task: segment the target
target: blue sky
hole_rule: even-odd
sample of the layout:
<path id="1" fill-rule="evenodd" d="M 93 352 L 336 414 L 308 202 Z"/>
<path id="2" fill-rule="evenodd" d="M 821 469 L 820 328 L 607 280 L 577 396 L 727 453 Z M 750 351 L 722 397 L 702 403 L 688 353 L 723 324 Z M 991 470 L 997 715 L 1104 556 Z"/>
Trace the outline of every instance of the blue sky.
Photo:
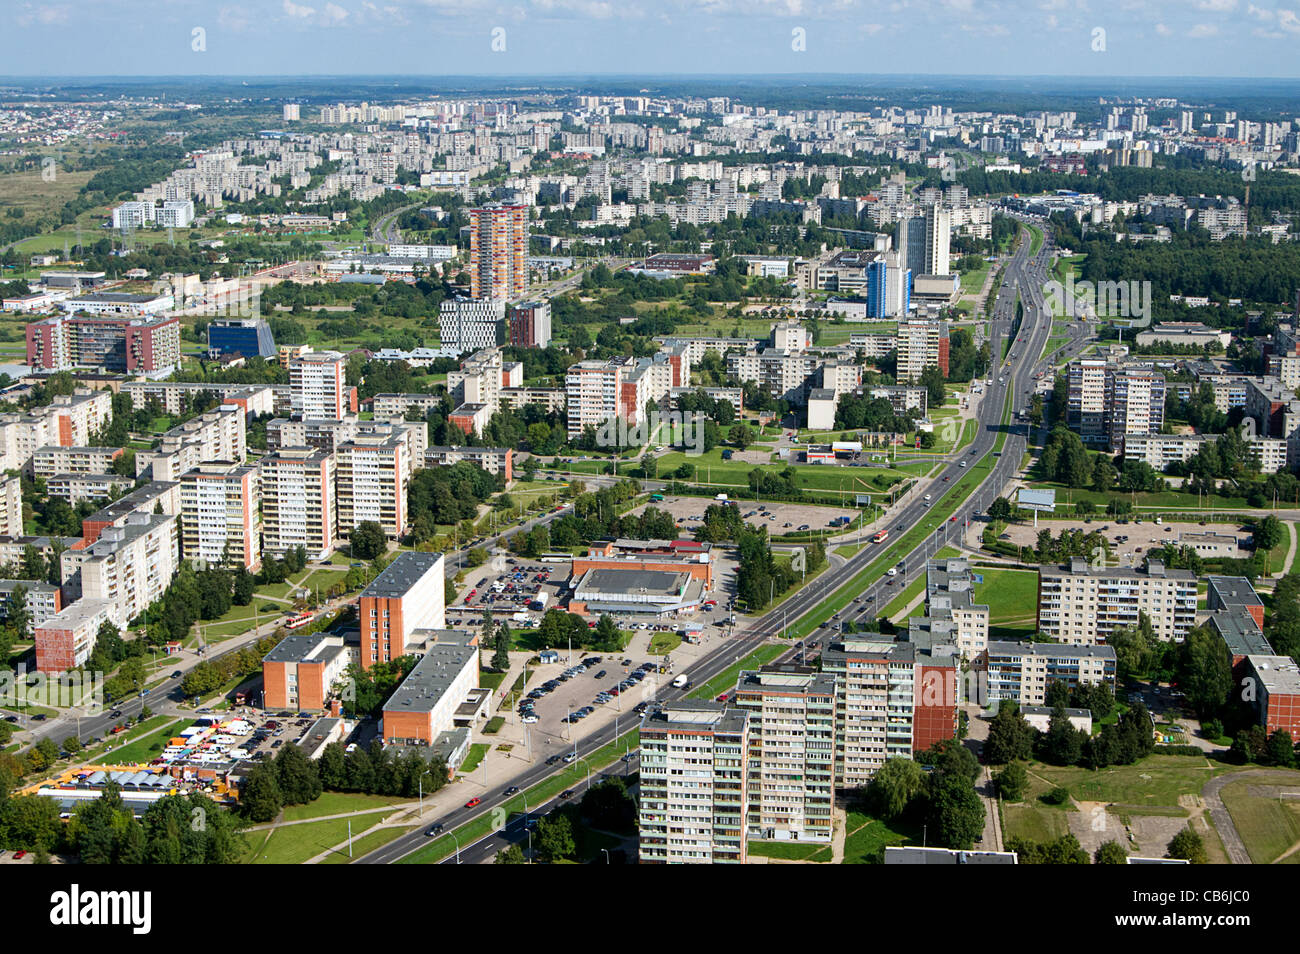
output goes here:
<path id="1" fill-rule="evenodd" d="M 906 73 L 1122 76 L 1300 77 L 1300 0 L 882 0 L 331 0 L 0 0 L 4 40 L 0 74 L 40 76 L 98 75 L 507 74 L 583 73 Z M 504 39 L 504 52 L 492 52 L 493 30 Z"/>

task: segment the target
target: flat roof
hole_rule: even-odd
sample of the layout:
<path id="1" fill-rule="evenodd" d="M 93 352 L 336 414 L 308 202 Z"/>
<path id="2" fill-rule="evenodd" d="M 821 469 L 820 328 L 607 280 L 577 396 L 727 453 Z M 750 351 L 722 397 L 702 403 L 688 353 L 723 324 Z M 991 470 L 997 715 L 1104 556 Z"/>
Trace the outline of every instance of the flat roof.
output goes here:
<path id="1" fill-rule="evenodd" d="M 1028 655 L 1050 657 L 1062 657 L 1115 659 L 1115 649 L 1108 645 L 1073 645 L 1054 643 L 1040 643 L 1009 641 L 990 641 L 987 645 L 988 657 L 1016 655 L 1023 656 Z"/>
<path id="2" fill-rule="evenodd" d="M 1253 670 L 1263 685 L 1270 693 L 1285 694 L 1300 694 L 1300 667 L 1290 656 L 1264 655 L 1252 655 L 1247 657 Z"/>
<path id="3" fill-rule="evenodd" d="M 1219 601 L 1226 606 L 1263 606 L 1262 601 L 1248 579 L 1244 577 L 1216 576 L 1206 576 L 1208 587 L 1216 594 Z"/>
<path id="4" fill-rule="evenodd" d="M 324 645 L 330 637 L 323 633 L 304 634 L 300 633 L 290 633 L 264 657 L 264 661 L 276 663 L 322 662 L 345 650 L 344 645 Z"/>
<path id="5" fill-rule="evenodd" d="M 1233 656 L 1249 656 L 1253 655 L 1270 656 L 1274 655 L 1274 651 L 1253 617 L 1245 609 L 1236 608 L 1213 611 L 1209 615 L 1207 621 L 1222 638 Z"/>
<path id="6" fill-rule="evenodd" d="M 443 554 L 439 552 L 430 553 L 407 551 L 399 554 L 395 560 L 373 581 L 362 592 L 361 597 L 384 598 L 394 598 L 404 596 L 428 573 L 443 560 Z M 439 580 L 438 585 L 443 585 L 443 581 Z"/>
<path id="7" fill-rule="evenodd" d="M 603 593 L 635 593 L 659 596 L 666 598 L 679 596 L 690 576 L 684 572 L 661 571 L 611 567 L 589 569 L 582 577 L 575 591 L 592 590 Z"/>
<path id="8" fill-rule="evenodd" d="M 734 707 L 727 708 L 721 703 L 711 700 L 684 700 L 664 705 L 648 713 L 642 727 L 660 729 L 667 731 L 709 731 L 735 734 L 744 731 L 749 715 L 747 710 Z"/>
<path id="9" fill-rule="evenodd" d="M 426 653 L 397 688 L 383 707 L 384 712 L 429 712 L 440 702 L 457 677 L 468 664 L 477 660 L 478 650 L 468 646 L 449 643 L 437 643 L 430 647 Z"/>

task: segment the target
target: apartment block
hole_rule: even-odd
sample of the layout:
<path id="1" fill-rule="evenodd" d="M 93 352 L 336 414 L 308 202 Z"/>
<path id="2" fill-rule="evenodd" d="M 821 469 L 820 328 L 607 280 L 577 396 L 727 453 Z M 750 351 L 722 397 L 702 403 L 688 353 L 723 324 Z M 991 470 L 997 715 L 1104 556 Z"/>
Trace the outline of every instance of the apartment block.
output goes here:
<path id="1" fill-rule="evenodd" d="M 1207 583 L 1207 609 L 1212 612 L 1222 610 L 1245 613 L 1251 616 L 1257 626 L 1262 630 L 1264 623 L 1264 607 L 1262 601 L 1248 579 L 1243 577 L 1209 576 L 1205 578 Z"/>
<path id="2" fill-rule="evenodd" d="M 70 446 L 64 447 L 54 445 L 40 448 L 33 454 L 32 469 L 35 476 L 46 478 L 59 474 L 106 474 L 110 472 L 114 461 L 124 454 L 123 448 Z"/>
<path id="3" fill-rule="evenodd" d="M 910 627 L 929 633 L 932 640 L 940 642 L 947 641 L 955 644 L 963 657 L 968 660 L 975 658 L 987 646 L 990 614 L 989 606 L 975 603 L 973 598 L 974 576 L 967 560 L 955 558 L 928 561 L 926 568 L 926 612 L 924 617 L 909 620 Z"/>
<path id="4" fill-rule="evenodd" d="M 1197 454 L 1203 445 L 1218 438 L 1214 435 L 1188 434 L 1128 434 L 1124 435 L 1122 444 L 1124 460 L 1142 462 L 1159 471 L 1163 471 L 1172 464 L 1187 461 Z"/>
<path id="5" fill-rule="evenodd" d="M 897 379 L 900 383 L 918 380 L 925 368 L 936 365 L 946 378 L 949 372 L 949 337 L 947 321 L 920 319 L 899 321 L 896 338 L 897 344 Z"/>
<path id="6" fill-rule="evenodd" d="M 1115 629 L 1139 624 L 1139 614 L 1144 613 L 1149 617 L 1154 635 L 1160 639 L 1182 641 L 1194 626 L 1197 606 L 1197 583 L 1195 575 L 1188 570 L 1168 569 L 1160 561 L 1148 560 L 1146 569 L 1122 567 L 1091 567 L 1084 558 L 1074 558 L 1068 566 L 1039 568 L 1038 630 L 1050 638 L 1070 645 L 1091 645 L 1105 642 Z"/>
<path id="7" fill-rule="evenodd" d="M 182 536 L 182 552 L 186 560 L 209 565 L 245 566 L 251 573 L 261 567 L 260 483 L 256 466 L 218 460 L 201 464 L 181 476 Z"/>
<path id="8" fill-rule="evenodd" d="M 449 466 L 462 461 L 468 461 L 475 464 L 485 471 L 492 474 L 503 474 L 507 485 L 513 481 L 513 465 L 514 451 L 510 448 L 432 446 L 427 449 L 423 459 L 425 467 Z"/>
<path id="9" fill-rule="evenodd" d="M 62 592 L 61 587 L 39 581 L 27 580 L 0 580 L 0 619 L 8 619 L 9 608 L 16 592 L 20 587 L 25 593 L 23 604 L 29 614 L 31 626 L 38 627 L 61 610 L 63 605 Z"/>
<path id="10" fill-rule="evenodd" d="M 181 513 L 180 483 L 176 481 L 160 481 L 154 480 L 108 504 L 98 511 L 82 520 L 82 547 L 88 546 L 96 541 L 105 528 L 124 524 L 132 514 L 152 514 L 156 511 L 173 516 Z"/>
<path id="11" fill-rule="evenodd" d="M 527 205 L 493 204 L 469 209 L 471 297 L 475 298 L 509 300 L 522 298 L 527 292 L 528 284 L 527 254 L 529 241 Z"/>
<path id="12" fill-rule="evenodd" d="M 409 439 L 403 433 L 361 434 L 339 445 L 336 452 L 337 463 L 336 478 L 339 537 L 346 539 L 357 525 L 366 521 L 374 521 L 382 527 L 387 537 L 394 540 L 404 536 L 407 528 L 407 495 L 412 467 Z"/>
<path id="13" fill-rule="evenodd" d="M 163 595 L 178 568 L 179 558 L 177 517 L 169 514 L 132 513 L 121 524 L 104 528 L 95 542 L 85 546 L 74 546 L 61 554 L 61 578 L 65 589 L 80 599 L 104 602 L 111 605 L 110 618 L 120 628 L 125 628 Z"/>
<path id="14" fill-rule="evenodd" d="M 45 477 L 48 496 L 64 499 L 74 506 L 81 500 L 93 501 L 106 499 L 130 489 L 134 483 L 134 478 L 111 474 L 63 473 Z"/>
<path id="15" fill-rule="evenodd" d="M 991 641 L 985 651 L 976 661 L 974 669 L 985 677 L 984 698 L 978 701 L 988 704 L 1010 699 L 1020 705 L 1040 706 L 1045 704 L 1047 687 L 1054 682 L 1061 682 L 1071 689 L 1083 684 L 1100 684 L 1115 689 L 1116 659 L 1113 647 L 1102 645 L 1069 645 L 1050 643 Z"/>
<path id="16" fill-rule="evenodd" d="M 579 362 L 569 367 L 566 374 L 567 434 L 570 440 L 581 436 L 587 426 L 595 428 L 617 416 L 623 369 L 621 362 L 592 361 Z"/>
<path id="17" fill-rule="evenodd" d="M 100 295 L 65 301 L 63 306 L 101 313 L 93 315 L 73 314 L 53 317 L 29 324 L 26 329 L 27 363 L 36 370 L 55 371 L 76 368 L 101 368 L 115 373 L 167 374 L 181 363 L 180 320 L 175 317 L 138 317 L 155 302 L 171 307 L 171 296 L 117 296 Z"/>
<path id="18" fill-rule="evenodd" d="M 1109 432 L 1106 399 L 1106 386 L 1108 366 L 1107 361 L 1094 359 L 1082 359 L 1069 363 L 1067 370 L 1068 384 L 1066 422 L 1069 428 L 1079 434 L 1085 444 L 1092 445 L 1106 443 Z"/>
<path id="19" fill-rule="evenodd" d="M 177 481 L 185 473 L 208 461 L 227 461 L 243 463 L 247 456 L 245 413 L 238 405 L 223 405 L 176 426 L 164 433 L 154 449 L 136 453 L 136 477 L 147 476 L 156 481 Z"/>
<path id="20" fill-rule="evenodd" d="M 546 301 L 516 303 L 510 306 L 507 313 L 508 325 L 508 343 L 514 346 L 530 348 L 545 348 L 549 346 L 552 332 L 550 306 Z"/>
<path id="21" fill-rule="evenodd" d="M 1105 401 L 1109 425 L 1109 448 L 1116 449 L 1123 447 L 1128 434 L 1147 434 L 1160 432 L 1163 424 L 1166 390 L 1164 375 L 1158 371 L 1133 369 L 1114 369 L 1107 372 Z"/>
<path id="22" fill-rule="evenodd" d="M 279 556 L 301 546 L 312 560 L 326 559 L 335 549 L 337 532 L 336 461 L 331 452 L 309 447 L 280 448 L 257 461 L 261 488 L 263 551 Z"/>
<path id="23" fill-rule="evenodd" d="M 504 299 L 456 297 L 441 302 L 439 315 L 440 343 L 444 351 L 459 354 L 497 347 L 505 343 L 506 303 Z"/>
<path id="24" fill-rule="evenodd" d="M 865 784 L 889 758 L 907 758 L 956 733 L 959 692 L 957 682 L 959 652 L 954 644 L 937 641 L 922 644 L 895 640 L 879 633 L 848 635 L 822 652 L 822 669 L 837 679 L 835 784 L 839 788 L 854 788 Z"/>
<path id="25" fill-rule="evenodd" d="M 59 673 L 82 666 L 87 662 L 97 640 L 99 630 L 103 623 L 113 621 L 113 604 L 105 601 L 82 599 L 68 605 L 33 629 L 37 671 L 44 673 Z"/>
<path id="26" fill-rule="evenodd" d="M 1300 667 L 1290 656 L 1264 655 L 1252 655 L 1247 658 L 1247 667 L 1254 690 L 1253 706 L 1263 727 L 1269 735 L 1280 730 L 1288 731 L 1293 739 L 1300 737 Z"/>
<path id="27" fill-rule="evenodd" d="M 354 661 L 341 636 L 320 633 L 308 634 L 291 633 L 271 650 L 263 659 L 263 674 L 264 706 L 267 710 L 284 709 L 295 711 L 325 710 L 333 688 Z"/>
<path id="28" fill-rule="evenodd" d="M 829 843 L 832 835 L 835 709 L 835 678 L 808 667 L 785 665 L 740 672 L 735 693 L 735 706 L 749 713 L 748 803 L 746 829 L 749 837 L 771 840 L 787 840 Z"/>
<path id="29" fill-rule="evenodd" d="M 641 781 L 639 819 L 639 858 L 641 863 L 743 864 L 747 859 L 746 822 L 749 804 L 747 762 L 750 748 L 749 712 L 738 708 L 725 708 L 718 702 L 682 700 L 654 709 L 643 720 L 640 732 L 641 754 Z"/>
<path id="30" fill-rule="evenodd" d="M 346 385 L 346 357 L 337 351 L 303 353 L 289 362 L 289 370 L 292 412 L 295 417 L 341 419 L 349 412 L 356 413 L 355 391 Z"/>
<path id="31" fill-rule="evenodd" d="M 24 535 L 23 507 L 21 492 L 21 478 L 17 475 L 10 477 L 0 477 L 0 537 L 19 537 Z"/>
<path id="32" fill-rule="evenodd" d="M 407 654 L 417 641 L 412 636 L 419 630 L 434 630 L 445 628 L 445 567 L 443 554 L 406 551 L 400 554 L 361 594 L 359 606 L 361 637 L 361 666 L 367 670 L 377 662 L 388 662 Z"/>

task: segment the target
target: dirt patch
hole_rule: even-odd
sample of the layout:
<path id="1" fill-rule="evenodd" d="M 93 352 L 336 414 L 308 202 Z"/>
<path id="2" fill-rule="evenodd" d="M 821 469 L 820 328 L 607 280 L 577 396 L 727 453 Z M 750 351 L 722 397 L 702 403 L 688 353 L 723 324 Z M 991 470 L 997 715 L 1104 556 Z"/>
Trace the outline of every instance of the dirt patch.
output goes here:
<path id="1" fill-rule="evenodd" d="M 1078 813 L 1069 813 L 1067 817 L 1071 830 L 1084 850 L 1092 856 L 1103 842 L 1115 840 L 1130 854 L 1148 857 L 1162 857 L 1169 842 L 1188 822 L 1187 818 L 1179 817 L 1121 814 L 1112 810 L 1108 802 L 1075 802 L 1079 807 Z"/>
<path id="2" fill-rule="evenodd" d="M 830 521 L 838 517 L 855 517 L 857 512 L 853 509 L 788 503 L 759 503 L 752 501 L 736 501 L 746 522 L 767 527 L 769 536 L 775 537 L 785 533 L 798 532 L 799 528 L 806 525 L 811 529 L 829 529 Z M 679 532 L 688 533 L 700 525 L 705 508 L 716 501 L 700 497 L 678 497 L 667 495 L 664 500 L 637 507 L 630 512 L 637 515 L 648 505 L 670 513 L 677 521 Z"/>

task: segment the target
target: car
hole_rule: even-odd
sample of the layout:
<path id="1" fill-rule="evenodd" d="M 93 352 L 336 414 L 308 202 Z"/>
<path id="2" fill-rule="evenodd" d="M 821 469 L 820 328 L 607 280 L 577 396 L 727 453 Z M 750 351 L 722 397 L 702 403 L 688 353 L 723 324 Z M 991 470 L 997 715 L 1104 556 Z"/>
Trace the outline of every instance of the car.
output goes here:
<path id="1" fill-rule="evenodd" d="M 504 795 L 507 796 L 511 796 L 519 792 L 518 786 L 514 786 L 512 785 L 505 790 Z"/>
<path id="2" fill-rule="evenodd" d="M 171 674 L 171 678 L 176 679 L 181 678 L 183 674 L 181 670 L 176 670 Z"/>
<path id="3" fill-rule="evenodd" d="M 931 499 L 931 494 L 928 493 L 924 495 L 923 499 L 926 501 L 930 501 Z"/>
<path id="4" fill-rule="evenodd" d="M 27 853 L 25 850 L 19 850 L 15 852 L 14 857 L 15 860 L 20 860 L 26 857 Z"/>
<path id="5" fill-rule="evenodd" d="M 521 722 L 524 724 L 534 724 L 538 722 L 538 716 L 532 713 L 529 713 L 521 716 Z"/>
<path id="6" fill-rule="evenodd" d="M 950 516 L 949 521 L 950 522 L 956 522 L 957 520 L 957 515 L 953 514 L 955 515 Z"/>
<path id="7" fill-rule="evenodd" d="M 562 761 L 566 764 L 569 764 L 575 761 L 576 757 L 572 752 L 566 754 L 562 757 Z"/>
<path id="8" fill-rule="evenodd" d="M 802 531 L 806 531 L 810 528 L 809 525 L 804 524 L 806 525 L 801 525 L 798 529 Z"/>
<path id="9" fill-rule="evenodd" d="M 435 823 L 428 828 L 425 833 L 426 837 L 433 837 L 439 834 L 443 831 L 443 825 L 440 823 Z"/>
<path id="10" fill-rule="evenodd" d="M 465 808 L 472 808 L 478 806 L 481 802 L 481 798 L 476 796 L 468 800 L 465 804 Z"/>
<path id="11" fill-rule="evenodd" d="M 555 755 L 546 759 L 545 764 L 549 766 L 553 765 L 559 762 L 563 758 L 559 755 Z"/>
<path id="12" fill-rule="evenodd" d="M 559 798 L 562 800 L 566 800 L 570 798 L 574 795 L 574 790 L 570 789 L 566 789 L 560 794 Z"/>
<path id="13" fill-rule="evenodd" d="M 271 748 L 276 748 L 280 747 L 283 743 L 283 739 L 276 739 L 272 744 Z"/>

